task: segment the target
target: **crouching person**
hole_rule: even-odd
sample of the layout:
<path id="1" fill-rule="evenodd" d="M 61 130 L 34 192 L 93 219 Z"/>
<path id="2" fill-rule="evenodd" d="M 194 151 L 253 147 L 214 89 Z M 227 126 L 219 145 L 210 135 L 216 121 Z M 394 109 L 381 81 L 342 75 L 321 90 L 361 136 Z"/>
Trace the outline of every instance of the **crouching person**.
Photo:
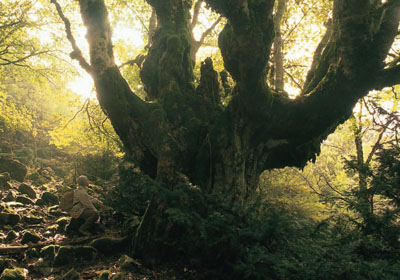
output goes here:
<path id="1" fill-rule="evenodd" d="M 95 225 L 99 218 L 99 211 L 95 206 L 102 210 L 104 209 L 103 203 L 97 199 L 91 196 L 87 192 L 87 188 L 89 185 L 89 179 L 83 175 L 77 178 L 77 189 L 74 190 L 73 205 L 69 213 L 72 218 L 71 223 L 81 220 L 82 223 L 79 227 L 79 233 L 86 236 L 90 235 L 90 231 Z"/>

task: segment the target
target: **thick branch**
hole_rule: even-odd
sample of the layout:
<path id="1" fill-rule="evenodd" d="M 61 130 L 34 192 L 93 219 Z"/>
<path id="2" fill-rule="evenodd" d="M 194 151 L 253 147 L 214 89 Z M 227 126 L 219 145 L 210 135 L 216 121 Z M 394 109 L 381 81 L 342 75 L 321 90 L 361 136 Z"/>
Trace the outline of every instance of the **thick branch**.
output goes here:
<path id="1" fill-rule="evenodd" d="M 264 72 L 269 55 L 274 36 L 273 25 L 273 1 L 264 0 L 262 1 L 216 1 L 208 0 L 207 2 L 215 9 L 228 18 L 228 23 L 220 34 L 219 39 L 219 44 L 224 61 L 225 68 L 229 71 L 232 77 L 246 87 L 251 88 L 257 87 L 264 83 L 265 74 Z M 245 93 L 241 90 L 241 94 Z"/>
<path id="2" fill-rule="evenodd" d="M 400 65 L 384 69 L 379 71 L 375 77 L 374 81 L 374 85 L 373 89 L 380 90 L 385 87 L 390 87 L 395 85 L 400 84 Z"/>
<path id="3" fill-rule="evenodd" d="M 377 58 L 382 64 L 385 59 L 391 47 L 398 32 L 400 17 L 400 1 L 396 0 L 392 0 L 387 2 L 383 7 L 379 24 L 378 25 L 378 30 L 375 35 L 373 39 L 374 43 L 374 50 L 377 54 Z"/>
<path id="4" fill-rule="evenodd" d="M 151 176 L 159 178 L 161 182 L 169 181 L 172 175 L 174 151 L 178 150 L 173 148 L 176 144 L 173 138 L 168 134 L 164 110 L 156 104 L 147 104 L 134 94 L 120 72 L 114 61 L 111 38 L 111 31 L 106 8 L 104 1 L 79 0 L 82 19 L 87 28 L 87 39 L 89 44 L 92 72 L 100 105 L 110 119 L 113 126 L 122 141 L 128 152 L 142 170 Z M 163 149 L 170 146 L 172 149 Z"/>
<path id="5" fill-rule="evenodd" d="M 325 49 L 313 80 L 305 88 L 306 95 L 290 103 L 283 103 L 283 107 L 277 106 L 273 114 L 280 115 L 279 111 L 290 111 L 290 118 L 285 121 L 289 131 L 278 133 L 278 139 L 289 139 L 292 147 L 299 145 L 297 149 L 291 150 L 289 156 L 295 163 L 295 158 L 312 158 L 314 153 L 318 153 L 320 142 L 341 123 L 351 116 L 352 110 L 358 99 L 367 94 L 374 86 L 372 82 L 382 65 L 378 59 L 379 55 L 372 51 L 378 48 L 372 40 L 369 25 L 369 1 L 352 1 L 335 0 L 332 37 L 329 44 Z M 381 44 L 385 45 L 387 40 L 395 38 L 391 28 L 385 35 L 388 39 Z M 386 53 L 390 50 L 385 47 Z M 277 118 L 277 122 L 282 119 Z M 281 149 L 281 157 L 283 152 Z"/>
<path id="6" fill-rule="evenodd" d="M 157 15 L 155 10 L 153 7 L 149 23 L 148 34 L 148 41 L 145 47 L 145 48 L 149 48 L 151 46 L 153 39 L 153 35 L 154 37 L 157 27 Z"/>
<path id="7" fill-rule="evenodd" d="M 61 18 L 65 25 L 65 30 L 67 35 L 67 39 L 70 41 L 73 51 L 70 55 L 72 59 L 76 59 L 79 63 L 82 68 L 90 74 L 92 74 L 92 70 L 91 66 L 87 63 L 83 56 L 81 51 L 77 45 L 75 39 L 72 34 L 70 21 L 66 18 L 59 3 L 55 0 L 51 0 L 51 1 L 55 6 L 58 14 L 60 18 Z"/>
<path id="8" fill-rule="evenodd" d="M 314 84 L 318 83 L 325 74 L 328 69 L 328 59 L 331 54 L 327 52 L 324 53 L 324 56 L 322 55 L 324 50 L 325 50 L 332 35 L 333 29 L 333 25 L 330 19 L 327 24 L 327 29 L 323 37 L 317 47 L 314 53 L 312 65 L 308 73 L 304 86 L 304 93 L 308 92 L 307 88 L 312 81 Z M 312 84 L 311 87 L 312 89 Z"/>
<path id="9" fill-rule="evenodd" d="M 140 75 L 145 87 L 148 100 L 152 100 L 163 97 L 168 93 L 172 91 L 189 92 L 194 90 L 192 83 L 193 79 L 193 62 L 190 57 L 192 39 L 188 24 L 190 7 L 188 3 L 180 0 L 164 1 L 158 1 L 148 1 L 157 12 L 159 26 L 153 40 L 151 47 L 141 70 Z"/>

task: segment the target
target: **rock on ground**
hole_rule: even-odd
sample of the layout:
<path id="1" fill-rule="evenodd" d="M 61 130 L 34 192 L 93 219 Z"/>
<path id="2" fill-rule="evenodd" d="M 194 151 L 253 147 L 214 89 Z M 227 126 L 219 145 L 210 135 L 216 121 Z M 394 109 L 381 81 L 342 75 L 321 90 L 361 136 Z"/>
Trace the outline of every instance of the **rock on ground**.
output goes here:
<path id="1" fill-rule="evenodd" d="M 0 172 L 8 172 L 12 178 L 20 182 L 23 182 L 26 176 L 27 172 L 27 167 L 20 162 L 16 160 L 9 159 L 2 157 L 0 157 Z"/>
<path id="2" fill-rule="evenodd" d="M 23 183 L 18 187 L 18 191 L 22 194 L 24 194 L 28 195 L 28 197 L 32 199 L 36 199 L 37 194 L 36 193 L 36 192 L 32 187 L 25 183 Z"/>
<path id="3" fill-rule="evenodd" d="M 2 273 L 0 277 L 0 280 L 22 280 L 26 279 L 27 271 L 28 273 L 27 269 L 21 268 L 15 268 L 13 269 L 5 269 Z"/>
<path id="4" fill-rule="evenodd" d="M 0 173 L 0 189 L 9 190 L 10 188 L 9 181 L 11 180 L 10 173 L 8 172 L 2 172 L 4 173 Z"/>

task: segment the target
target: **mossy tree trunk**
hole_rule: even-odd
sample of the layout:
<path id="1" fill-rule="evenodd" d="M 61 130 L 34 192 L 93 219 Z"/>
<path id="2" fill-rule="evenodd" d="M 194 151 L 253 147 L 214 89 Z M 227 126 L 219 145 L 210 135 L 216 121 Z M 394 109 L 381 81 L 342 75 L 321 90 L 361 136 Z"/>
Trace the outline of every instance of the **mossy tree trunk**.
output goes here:
<path id="1" fill-rule="evenodd" d="M 295 99 L 291 99 L 270 89 L 266 83 L 265 70 L 274 38 L 273 0 L 210 0 L 204 1 L 228 21 L 219 37 L 219 44 L 226 69 L 235 81 L 231 101 L 225 107 L 221 104 L 219 96 L 220 88 L 218 77 L 209 59 L 202 63 L 200 84 L 195 89 L 191 56 L 190 9 L 193 3 L 188 0 L 147 1 L 156 11 L 158 18 L 158 27 L 141 71 L 141 77 L 147 93 L 147 102 L 143 101 L 134 94 L 120 73 L 114 61 L 110 28 L 107 16 L 107 10 L 103 0 L 79 0 L 83 20 L 88 30 L 88 39 L 90 50 L 90 64 L 88 68 L 94 79 L 100 104 L 110 119 L 126 149 L 142 170 L 166 186 L 173 187 L 178 173 L 186 175 L 192 183 L 209 192 L 220 193 L 232 199 L 243 200 L 256 189 L 259 176 L 264 170 L 288 166 L 302 167 L 319 153 L 321 143 L 337 126 L 351 116 L 352 109 L 360 97 L 364 96 L 371 90 L 400 83 L 400 65 L 385 66 L 384 61 L 398 31 L 400 4 L 398 0 L 389 0 L 383 5 L 380 1 L 358 0 L 335 0 L 331 26 L 319 47 L 305 84 L 303 93 Z"/>

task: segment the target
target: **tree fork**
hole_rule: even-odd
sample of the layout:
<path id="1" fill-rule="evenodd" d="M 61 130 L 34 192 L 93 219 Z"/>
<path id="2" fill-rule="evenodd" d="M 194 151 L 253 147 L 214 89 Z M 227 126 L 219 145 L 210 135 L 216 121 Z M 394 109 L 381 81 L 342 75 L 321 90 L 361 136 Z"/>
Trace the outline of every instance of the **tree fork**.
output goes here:
<path id="1" fill-rule="evenodd" d="M 209 99 L 216 86 L 216 75 L 208 66 L 204 69 L 209 78 L 202 77 L 203 82 L 200 88 L 196 90 L 193 83 L 193 65 L 190 53 L 192 43 L 189 22 L 191 2 L 178 0 L 165 1 L 147 0 L 156 10 L 159 21 L 158 28 L 141 72 L 141 76 L 151 103 L 144 102 L 135 96 L 115 65 L 112 51 L 111 34 L 104 1 L 80 0 L 81 14 L 88 31 L 88 39 L 90 50 L 90 62 L 100 104 L 110 118 L 128 153 L 133 156 L 140 167 L 148 174 L 154 173 L 159 181 L 171 182 L 176 173 L 180 172 L 187 176 L 192 183 L 200 185 L 203 189 L 242 199 L 251 193 L 256 186 L 259 174 L 266 169 L 288 166 L 301 167 L 318 154 L 321 141 L 341 123 L 350 117 L 352 110 L 358 99 L 374 88 L 398 81 L 395 77 L 400 68 L 397 64 L 384 69 L 384 60 L 397 33 L 400 14 L 399 1 L 390 1 L 378 7 L 365 0 L 335 0 L 332 24 L 327 43 L 321 42 L 324 50 L 315 57 L 320 61 L 313 66 L 313 74 L 303 94 L 294 100 L 272 92 L 265 81 L 265 70 L 274 38 L 273 10 L 274 0 L 204 0 L 229 21 L 219 36 L 219 43 L 225 67 L 236 83 L 231 101 L 223 108 L 215 98 Z M 370 10 L 379 13 L 371 19 Z M 205 95 L 204 89 L 213 91 Z"/>

